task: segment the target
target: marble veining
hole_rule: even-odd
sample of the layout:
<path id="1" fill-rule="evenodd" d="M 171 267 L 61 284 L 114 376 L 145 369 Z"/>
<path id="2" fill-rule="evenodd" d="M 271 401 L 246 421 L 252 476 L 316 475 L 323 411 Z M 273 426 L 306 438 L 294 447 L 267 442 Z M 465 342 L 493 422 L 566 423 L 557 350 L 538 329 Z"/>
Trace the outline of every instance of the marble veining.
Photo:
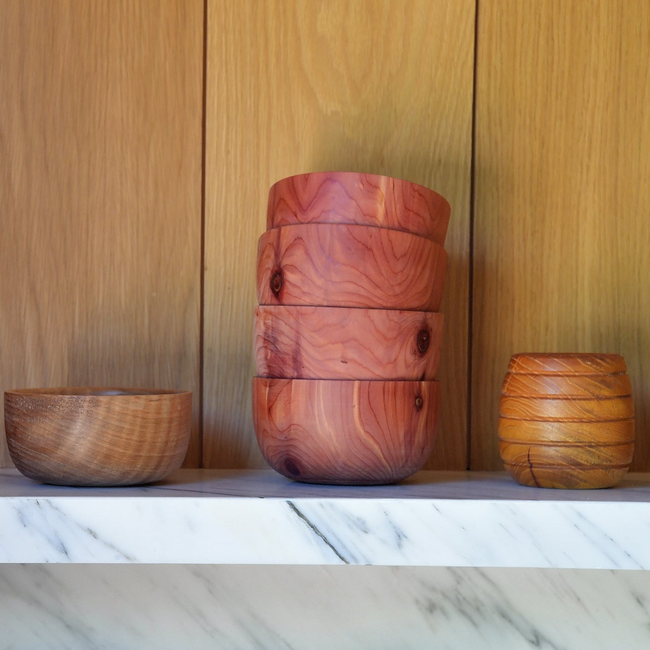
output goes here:
<path id="1" fill-rule="evenodd" d="M 416 567 L 257 566 L 39 565 L 0 565 L 0 649 L 41 650 L 160 650 L 186 648 L 197 650 L 331 650 L 421 650 L 426 647 L 441 650 L 610 650 L 614 648 L 645 650 L 650 646 L 650 584 L 644 571 L 606 571 Z"/>
<path id="2" fill-rule="evenodd" d="M 638 570 L 650 568 L 650 479 L 644 475 L 631 475 L 620 488 L 587 492 L 523 488 L 503 474 L 422 472 L 401 485 L 364 488 L 300 485 L 267 471 L 182 470 L 169 481 L 155 486 L 113 489 L 80 489 L 38 485 L 10 470 L 0 470 L 0 563 L 35 563 L 341 565 L 509 568 L 614 569 Z"/>

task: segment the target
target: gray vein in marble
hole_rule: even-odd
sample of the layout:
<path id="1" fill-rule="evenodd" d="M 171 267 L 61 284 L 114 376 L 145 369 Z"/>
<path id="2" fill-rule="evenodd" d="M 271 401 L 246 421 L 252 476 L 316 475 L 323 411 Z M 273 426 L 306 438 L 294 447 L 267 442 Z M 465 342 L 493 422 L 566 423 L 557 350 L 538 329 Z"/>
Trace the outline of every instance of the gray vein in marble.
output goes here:
<path id="1" fill-rule="evenodd" d="M 0 649 L 47 650 L 101 648 L 105 650 L 261 650 L 396 650 L 587 650 L 609 650 L 620 647 L 630 650 L 646 650 L 650 646 L 649 613 L 638 603 L 650 600 L 650 584 L 643 572 L 363 567 L 350 566 L 312 567 L 116 566 L 0 566 Z"/>
<path id="2" fill-rule="evenodd" d="M 287 504 L 292 512 L 319 538 L 323 541 L 326 546 L 345 564 L 350 564 L 349 560 L 345 558 L 319 529 L 297 508 L 293 502 L 287 500 Z"/>

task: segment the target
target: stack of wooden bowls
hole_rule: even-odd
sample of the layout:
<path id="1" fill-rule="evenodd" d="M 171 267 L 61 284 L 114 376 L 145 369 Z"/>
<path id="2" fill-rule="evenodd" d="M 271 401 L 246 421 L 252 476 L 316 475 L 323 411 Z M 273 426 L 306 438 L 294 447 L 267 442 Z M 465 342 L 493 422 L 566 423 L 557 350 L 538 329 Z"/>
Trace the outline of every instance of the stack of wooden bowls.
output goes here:
<path id="1" fill-rule="evenodd" d="M 541 354 L 517 354 L 512 357 L 503 383 L 499 415 L 499 445 L 501 457 L 507 469 L 519 483 L 530 486 L 559 488 L 601 488 L 614 486 L 623 478 L 632 460 L 634 448 L 634 414 L 631 386 L 623 356 L 611 354 Z"/>
<path id="2" fill-rule="evenodd" d="M 294 480 L 318 483 L 349 484 L 378 484 L 399 481 L 421 468 L 432 451 L 439 411 L 440 389 L 437 380 L 443 325 L 440 312 L 447 258 L 443 247 L 450 213 L 449 203 L 437 193 L 415 184 L 383 176 L 340 172 L 303 174 L 279 181 L 270 189 L 266 232 L 260 237 L 257 273 L 258 306 L 255 316 L 254 341 L 257 377 L 253 381 L 253 411 L 257 438 L 264 457 L 275 470 Z"/>

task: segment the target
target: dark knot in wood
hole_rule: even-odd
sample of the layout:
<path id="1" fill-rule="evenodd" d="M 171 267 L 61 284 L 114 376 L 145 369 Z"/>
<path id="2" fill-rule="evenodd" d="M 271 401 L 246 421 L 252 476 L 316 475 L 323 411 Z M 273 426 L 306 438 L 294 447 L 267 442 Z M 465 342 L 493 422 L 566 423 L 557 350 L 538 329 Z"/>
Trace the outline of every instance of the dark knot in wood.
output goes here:
<path id="1" fill-rule="evenodd" d="M 270 287 L 273 294 L 277 298 L 282 288 L 283 282 L 283 277 L 281 271 L 277 271 L 272 274 L 270 281 Z"/>
<path id="2" fill-rule="evenodd" d="M 417 348 L 420 353 L 423 354 L 428 350 L 430 343 L 430 334 L 428 330 L 424 329 L 418 332 L 417 339 Z"/>

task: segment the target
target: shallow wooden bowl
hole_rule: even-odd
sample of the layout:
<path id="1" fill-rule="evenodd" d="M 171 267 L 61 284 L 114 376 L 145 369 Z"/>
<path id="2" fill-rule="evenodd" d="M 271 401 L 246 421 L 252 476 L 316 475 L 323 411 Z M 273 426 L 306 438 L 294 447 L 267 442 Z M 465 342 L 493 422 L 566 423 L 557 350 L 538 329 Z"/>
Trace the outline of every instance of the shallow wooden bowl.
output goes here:
<path id="1" fill-rule="evenodd" d="M 401 480 L 420 470 L 431 453 L 435 439 L 440 403 L 440 387 L 437 381 L 348 381 L 254 378 L 253 383 L 253 412 L 256 435 L 263 456 L 274 469 L 288 478 L 309 483 L 342 484 L 386 484 Z"/>
<path id="2" fill-rule="evenodd" d="M 447 256 L 442 246 L 425 238 L 399 231 L 358 225 L 326 224 L 306 224 L 279 227 L 264 233 L 259 240 L 257 279 L 258 302 L 263 305 L 301 305 L 376 308 L 430 311 L 438 311 L 442 298 L 446 270 Z"/>
<path id="3" fill-rule="evenodd" d="M 439 313 L 411 311 L 326 307 L 288 306 L 259 306 L 255 311 L 254 344 L 257 375 L 264 377 L 318 379 L 378 379 L 435 380 L 438 371 L 443 333 L 443 315 Z"/>
<path id="4" fill-rule="evenodd" d="M 121 486 L 154 482 L 166 477 L 181 466 L 189 444 L 191 424 L 191 392 L 113 388 L 51 388 L 5 391 L 5 424 L 8 446 L 12 460 L 21 473 L 34 480 L 51 484 L 75 486 Z"/>
<path id="5" fill-rule="evenodd" d="M 280 180 L 271 187 L 268 201 L 267 228 L 300 223 L 347 223 L 389 228 L 409 232 L 429 238 L 440 245 L 444 245 L 450 216 L 450 206 L 446 199 L 436 192 L 414 183 L 385 176 L 350 172 L 319 172 L 296 175 Z"/>

